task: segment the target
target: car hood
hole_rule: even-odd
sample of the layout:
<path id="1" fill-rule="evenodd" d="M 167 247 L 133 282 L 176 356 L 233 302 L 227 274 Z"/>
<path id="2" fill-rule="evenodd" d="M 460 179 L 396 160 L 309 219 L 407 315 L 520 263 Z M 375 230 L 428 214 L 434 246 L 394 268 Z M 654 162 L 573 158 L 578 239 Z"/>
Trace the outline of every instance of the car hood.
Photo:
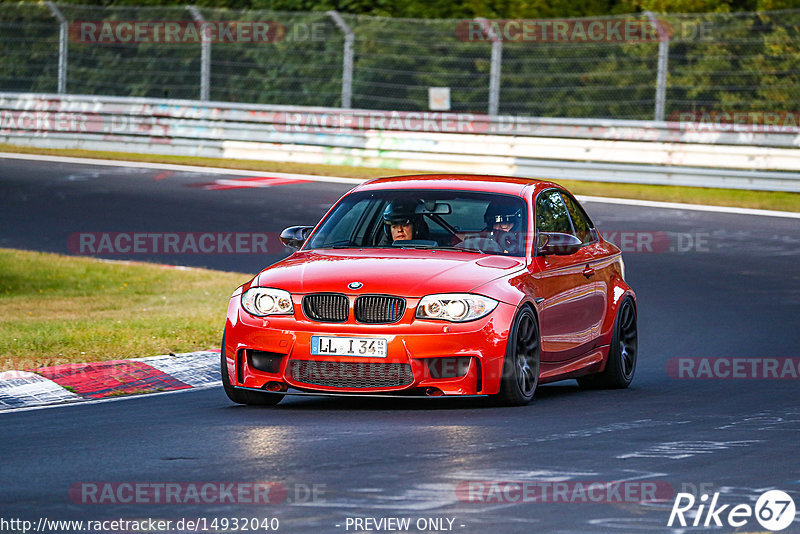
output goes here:
<path id="1" fill-rule="evenodd" d="M 265 269 L 254 280 L 253 285 L 279 288 L 294 293 L 332 292 L 370 294 L 389 294 L 410 297 L 420 297 L 430 293 L 464 292 L 498 278 L 513 274 L 525 266 L 524 258 L 485 255 L 458 251 L 426 250 L 349 249 L 301 251 Z M 351 282 L 359 282 L 364 285 L 357 290 L 347 288 Z"/>

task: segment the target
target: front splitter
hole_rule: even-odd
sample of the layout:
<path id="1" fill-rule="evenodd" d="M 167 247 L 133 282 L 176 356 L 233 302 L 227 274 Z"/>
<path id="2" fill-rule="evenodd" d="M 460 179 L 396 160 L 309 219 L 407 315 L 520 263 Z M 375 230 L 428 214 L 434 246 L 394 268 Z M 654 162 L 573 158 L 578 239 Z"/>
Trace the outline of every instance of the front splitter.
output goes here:
<path id="1" fill-rule="evenodd" d="M 302 391 L 291 388 L 285 392 L 273 392 L 262 389 L 237 386 L 234 386 L 234 389 L 247 391 L 251 391 L 266 394 L 281 395 L 323 397 L 343 397 L 348 398 L 358 397 L 404 399 L 423 399 L 430 400 L 453 399 L 464 399 L 487 398 L 491 396 L 485 394 L 475 395 L 448 395 L 446 394 L 438 396 L 420 395 L 411 395 L 399 393 L 395 394 L 390 394 L 370 393 L 366 392 L 362 393 L 354 392 L 341 393 L 331 392 L 312 392 Z"/>

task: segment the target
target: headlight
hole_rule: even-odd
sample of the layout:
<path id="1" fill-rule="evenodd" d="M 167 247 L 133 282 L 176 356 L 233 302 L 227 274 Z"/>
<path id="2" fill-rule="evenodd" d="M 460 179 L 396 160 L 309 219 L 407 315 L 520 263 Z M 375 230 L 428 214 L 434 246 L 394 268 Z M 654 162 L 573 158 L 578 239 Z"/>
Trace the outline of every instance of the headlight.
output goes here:
<path id="1" fill-rule="evenodd" d="M 279 315 L 288 315 L 294 313 L 290 292 L 278 289 L 259 287 L 254 287 L 243 293 L 241 299 L 242 307 L 249 313 L 256 316 Z"/>
<path id="2" fill-rule="evenodd" d="M 498 303 L 496 300 L 483 296 L 463 293 L 455 294 L 436 294 L 423 297 L 417 307 L 416 318 L 442 320 L 454 322 L 465 322 L 481 318 L 494 310 Z"/>

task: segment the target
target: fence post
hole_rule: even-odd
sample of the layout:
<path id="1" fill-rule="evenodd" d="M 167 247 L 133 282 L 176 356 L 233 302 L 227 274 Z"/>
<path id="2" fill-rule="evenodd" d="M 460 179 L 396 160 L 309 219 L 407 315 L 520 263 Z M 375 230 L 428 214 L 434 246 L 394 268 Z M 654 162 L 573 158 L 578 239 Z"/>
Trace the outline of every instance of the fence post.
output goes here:
<path id="1" fill-rule="evenodd" d="M 337 11 L 330 10 L 326 12 L 333 20 L 338 27 L 342 30 L 345 35 L 343 58 L 343 63 L 341 107 L 345 109 L 351 108 L 352 100 L 353 61 L 354 50 L 353 52 L 354 33 Z"/>
<path id="2" fill-rule="evenodd" d="M 490 71 L 489 100 L 488 112 L 489 116 L 494 117 L 498 115 L 499 109 L 500 80 L 502 61 L 502 39 L 495 33 L 488 20 L 484 18 L 476 18 L 475 20 L 481 24 L 484 32 L 492 42 Z"/>
<path id="3" fill-rule="evenodd" d="M 58 72 L 58 93 L 63 95 L 66 91 L 67 64 L 68 44 L 67 36 L 68 28 L 68 22 L 60 10 L 50 1 L 45 2 L 51 13 L 59 21 L 59 49 Z"/>
<path id="4" fill-rule="evenodd" d="M 210 37 L 205 24 L 205 19 L 199 11 L 196 6 L 186 6 L 195 22 L 201 23 L 201 64 L 200 87 L 200 101 L 208 101 L 210 96 L 210 69 L 211 47 Z"/>
<path id="5" fill-rule="evenodd" d="M 655 106 L 655 112 L 654 121 L 665 121 L 666 89 L 668 66 L 668 56 L 670 35 L 652 11 L 645 11 L 646 16 L 656 29 L 659 41 Z"/>

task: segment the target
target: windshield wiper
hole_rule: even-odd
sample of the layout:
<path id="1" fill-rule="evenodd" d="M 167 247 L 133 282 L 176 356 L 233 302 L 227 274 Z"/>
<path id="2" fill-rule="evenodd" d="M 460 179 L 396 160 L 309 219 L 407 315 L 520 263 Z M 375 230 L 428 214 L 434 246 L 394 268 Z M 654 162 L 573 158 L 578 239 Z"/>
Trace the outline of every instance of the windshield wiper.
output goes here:
<path id="1" fill-rule="evenodd" d="M 395 241 L 392 247 L 405 248 L 409 248 L 429 250 L 450 250 L 473 253 L 483 253 L 479 250 L 450 246 L 445 246 L 414 243 L 406 244 L 400 244 L 403 242 L 399 242 Z"/>
<path id="2" fill-rule="evenodd" d="M 336 241 L 332 243 L 326 244 L 319 247 L 314 247 L 321 249 L 331 249 L 354 248 L 359 248 L 349 240 L 339 240 L 341 241 Z"/>
<path id="3" fill-rule="evenodd" d="M 449 246 L 438 246 L 440 247 L 435 247 L 438 251 L 438 249 L 445 250 L 451 250 L 463 252 L 476 253 L 480 254 L 483 253 L 482 251 L 475 249 L 461 247 Z"/>

